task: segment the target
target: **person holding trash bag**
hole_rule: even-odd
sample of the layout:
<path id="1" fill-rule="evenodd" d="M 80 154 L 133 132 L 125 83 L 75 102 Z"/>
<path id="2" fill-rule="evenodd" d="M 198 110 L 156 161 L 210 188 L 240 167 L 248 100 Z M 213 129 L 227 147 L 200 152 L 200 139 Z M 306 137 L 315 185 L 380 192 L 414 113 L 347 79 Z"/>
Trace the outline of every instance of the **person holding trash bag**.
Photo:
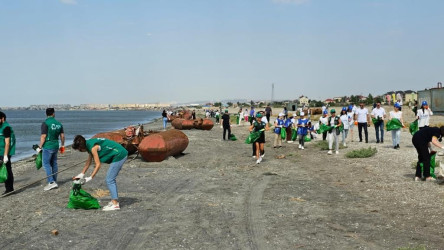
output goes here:
<path id="1" fill-rule="evenodd" d="M 223 134 L 223 140 L 225 140 L 227 132 L 228 130 L 228 140 L 230 140 L 231 136 L 231 124 L 230 117 L 228 113 L 228 109 L 226 109 L 224 114 L 222 116 Z"/>
<path id="2" fill-rule="evenodd" d="M 7 172 L 7 178 L 5 181 L 5 191 L 1 194 L 3 195 L 14 191 L 13 185 L 14 181 L 14 178 L 11 165 L 11 156 L 15 154 L 15 144 L 16 144 L 14 131 L 6 120 L 6 114 L 0 111 L 0 153 L 1 161 L 0 166 L 5 164 Z"/>
<path id="3" fill-rule="evenodd" d="M 375 131 L 376 135 L 376 143 L 383 143 L 384 141 L 384 120 L 386 117 L 386 113 L 384 108 L 382 107 L 381 106 L 381 102 L 377 102 L 376 105 L 376 107 L 372 110 L 371 115 L 371 116 L 374 120 Z M 380 131 L 380 135 L 379 133 Z"/>
<path id="4" fill-rule="evenodd" d="M 351 138 L 351 142 L 354 142 L 354 138 L 353 134 L 355 122 L 354 119 L 354 115 L 356 108 L 352 105 L 351 104 L 348 106 L 347 113 L 347 114 L 349 118 L 349 131 L 350 135 L 349 137 Z"/>
<path id="5" fill-rule="evenodd" d="M 297 121 L 297 125 L 296 123 L 297 129 L 297 134 L 299 138 L 299 144 L 298 148 L 304 150 L 304 137 L 307 135 L 308 131 L 308 119 L 305 118 L 305 116 L 304 112 L 300 112 L 300 117 Z"/>
<path id="6" fill-rule="evenodd" d="M 399 103 L 395 103 L 394 106 L 394 110 L 389 113 L 390 114 L 390 118 L 391 120 L 396 119 L 398 119 L 403 127 L 404 127 L 404 124 L 402 115 L 402 111 L 400 111 L 400 105 Z M 401 128 L 399 128 L 397 129 L 391 130 L 392 136 L 392 140 L 394 149 L 399 149 L 400 138 L 401 132 Z"/>
<path id="7" fill-rule="evenodd" d="M 330 155 L 332 154 L 332 150 L 333 142 L 335 142 L 335 153 L 339 155 L 339 140 L 340 128 L 342 124 L 341 121 L 340 117 L 336 115 L 335 109 L 331 109 L 330 114 L 331 112 L 331 116 L 328 118 L 328 124 L 326 124 L 332 128 L 328 132 L 328 141 L 329 149 L 328 154 Z"/>
<path id="8" fill-rule="evenodd" d="M 261 131 L 260 136 L 254 143 L 255 144 L 256 152 L 256 159 L 257 159 L 256 163 L 259 164 L 262 160 L 263 154 L 261 155 L 262 152 L 264 152 L 265 136 L 265 135 L 264 131 L 268 131 L 269 129 L 268 123 L 263 122 L 262 120 L 262 116 L 261 112 L 256 114 L 256 119 L 253 123 L 249 128 L 250 132 L 254 132 Z"/>
<path id="9" fill-rule="evenodd" d="M 346 141 L 350 127 L 350 118 L 348 114 L 347 113 L 347 108 L 345 107 L 343 107 L 341 111 L 340 120 L 341 118 L 341 123 L 343 124 L 342 139 L 342 143 L 345 148 L 346 146 Z"/>
<path id="10" fill-rule="evenodd" d="M 101 163 L 105 163 L 110 164 L 106 177 L 106 183 L 111 195 L 111 201 L 102 209 L 105 211 L 119 210 L 120 208 L 118 200 L 118 193 L 116 181 L 116 178 L 127 158 L 128 154 L 127 150 L 122 146 L 116 142 L 103 138 L 94 138 L 87 140 L 81 135 L 76 135 L 73 142 L 72 148 L 81 152 L 88 152 L 89 156 L 81 173 L 72 178 L 75 179 L 84 179 L 85 183 L 92 180 L 101 168 Z M 85 177 L 85 174 L 89 168 L 94 159 L 95 167 L 90 177 Z"/>
<path id="11" fill-rule="evenodd" d="M 417 115 L 416 117 L 418 121 L 418 128 L 421 129 L 425 127 L 429 127 L 430 116 L 434 115 L 433 114 L 432 110 L 429 107 L 427 101 L 423 101 L 419 110 L 417 110 Z"/>
<path id="12" fill-rule="evenodd" d="M 275 133 L 274 148 L 281 147 L 282 147 L 281 129 L 283 129 L 284 121 L 283 116 L 284 118 L 284 114 L 283 113 L 279 113 L 279 115 L 277 119 L 276 119 L 274 123 L 275 127 L 274 132 Z"/>
<path id="13" fill-rule="evenodd" d="M 55 119 L 55 112 L 54 108 L 47 108 L 46 113 L 47 119 L 41 124 L 41 133 L 40 142 L 36 150 L 38 154 L 42 150 L 42 162 L 47 176 L 47 180 L 48 184 L 44 188 L 44 192 L 58 187 L 57 180 L 58 165 L 57 162 L 57 154 L 60 149 L 60 153 L 64 153 L 64 146 L 65 140 L 64 131 L 63 127 L 61 123 Z M 59 149 L 59 136 L 60 137 L 61 145 Z"/>
<path id="14" fill-rule="evenodd" d="M 429 149 L 429 143 L 430 143 L 444 150 L 444 146 L 440 143 L 444 134 L 444 126 L 439 127 L 441 128 L 435 127 L 426 127 L 420 130 L 414 134 L 412 138 L 412 142 L 418 154 L 418 160 L 416 168 L 415 181 L 420 181 L 422 177 L 421 174 L 422 170 L 421 169 L 421 162 L 423 166 L 423 175 L 426 181 L 435 181 L 436 179 L 430 176 L 430 165 L 431 155 Z"/>
<path id="15" fill-rule="evenodd" d="M 319 120 L 319 127 L 321 127 L 321 125 L 327 125 L 328 123 L 328 119 L 327 114 L 328 116 L 328 111 L 326 110 L 324 110 L 322 116 Z M 329 132 L 325 131 L 323 132 L 322 133 L 322 137 L 323 141 L 325 141 L 327 137 L 327 133 Z"/>

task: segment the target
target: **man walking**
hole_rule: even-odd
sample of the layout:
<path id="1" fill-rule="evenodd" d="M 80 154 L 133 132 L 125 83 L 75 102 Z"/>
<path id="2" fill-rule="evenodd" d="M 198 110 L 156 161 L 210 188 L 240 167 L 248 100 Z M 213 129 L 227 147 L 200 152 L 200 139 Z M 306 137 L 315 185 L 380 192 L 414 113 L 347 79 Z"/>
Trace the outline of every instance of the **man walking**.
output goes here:
<path id="1" fill-rule="evenodd" d="M 6 122 L 6 115 L 0 111 L 0 154 L 1 160 L 6 167 L 8 176 L 5 182 L 5 192 L 1 193 L 3 195 L 8 193 L 14 191 L 13 185 L 14 179 L 11 164 L 11 156 L 15 154 L 15 136 L 13 131 L 8 122 Z"/>
<path id="2" fill-rule="evenodd" d="M 59 138 L 60 136 L 61 145 L 60 150 L 62 154 L 64 151 L 64 147 L 65 139 L 64 132 L 62 124 L 55 119 L 55 112 L 54 108 L 47 108 L 46 111 L 47 119 L 42 123 L 41 128 L 41 135 L 39 147 L 37 150 L 39 152 L 43 149 L 42 158 L 43 166 L 45 169 L 47 177 L 48 185 L 44 187 L 44 192 L 58 187 L 57 182 L 57 174 L 58 170 L 57 159 L 57 153 L 59 149 Z"/>
<path id="3" fill-rule="evenodd" d="M 230 117 L 228 113 L 228 110 L 225 110 L 225 112 L 222 116 L 223 134 L 223 139 L 224 141 L 226 137 L 226 133 L 228 130 L 228 140 L 230 140 L 231 136 L 231 130 Z"/>
<path id="4" fill-rule="evenodd" d="M 269 103 L 265 109 L 265 115 L 267 119 L 268 122 L 270 122 L 270 117 L 272 114 L 272 110 L 270 106 L 270 105 Z"/>
<path id="5" fill-rule="evenodd" d="M 381 103 L 377 101 L 376 105 L 377 106 L 373 109 L 371 114 L 372 118 L 376 119 L 376 122 L 374 123 L 376 135 L 376 143 L 380 143 L 379 142 L 383 143 L 384 139 L 384 121 L 386 117 L 386 113 L 384 109 L 384 108 L 381 107 Z M 381 137 L 379 137 L 379 132 L 381 133 Z"/>
<path id="6" fill-rule="evenodd" d="M 368 143 L 368 133 L 367 129 L 369 121 L 369 116 L 368 109 L 364 107 L 364 103 L 362 101 L 359 106 L 360 106 L 356 111 L 355 116 L 355 120 L 357 120 L 358 124 L 359 139 L 361 143 L 362 141 L 362 129 L 364 129 L 365 138 L 365 142 Z"/>

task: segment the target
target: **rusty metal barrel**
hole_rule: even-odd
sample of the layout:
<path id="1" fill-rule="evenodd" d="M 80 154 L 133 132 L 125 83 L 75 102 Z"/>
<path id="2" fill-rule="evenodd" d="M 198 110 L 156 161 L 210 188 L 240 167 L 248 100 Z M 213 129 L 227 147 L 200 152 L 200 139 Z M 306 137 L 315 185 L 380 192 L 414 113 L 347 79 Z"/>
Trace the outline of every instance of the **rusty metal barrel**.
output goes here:
<path id="1" fill-rule="evenodd" d="M 138 150 L 142 157 L 145 161 L 154 162 L 161 162 L 169 156 L 177 155 L 183 152 L 187 148 L 189 141 L 188 137 L 182 132 L 176 129 L 172 129 L 167 131 L 157 133 L 146 136 L 139 145 Z"/>
<path id="2" fill-rule="evenodd" d="M 172 121 L 171 125 L 176 129 L 182 129 L 182 122 L 185 120 L 181 118 L 176 118 Z"/>
<path id="3" fill-rule="evenodd" d="M 188 130 L 194 128 L 193 120 L 183 120 L 182 123 L 182 129 Z"/>
<path id="4" fill-rule="evenodd" d="M 137 145 L 140 141 L 140 137 L 136 137 L 128 139 L 125 134 L 125 131 L 121 130 L 117 130 L 119 131 L 107 132 L 99 133 L 93 136 L 92 138 L 103 138 L 111 140 L 116 142 L 120 144 L 127 150 L 129 155 L 134 154 L 137 150 Z"/>
<path id="5" fill-rule="evenodd" d="M 203 119 L 203 121 L 201 127 L 202 130 L 211 130 L 213 128 L 214 124 L 214 122 L 212 120 L 208 119 Z"/>

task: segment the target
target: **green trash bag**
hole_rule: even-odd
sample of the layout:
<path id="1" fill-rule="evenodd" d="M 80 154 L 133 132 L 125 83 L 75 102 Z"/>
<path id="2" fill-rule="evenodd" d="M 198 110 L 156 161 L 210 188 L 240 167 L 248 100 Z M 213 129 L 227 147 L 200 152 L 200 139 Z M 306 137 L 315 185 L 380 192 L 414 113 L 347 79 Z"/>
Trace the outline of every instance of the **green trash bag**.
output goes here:
<path id="1" fill-rule="evenodd" d="M 281 130 L 281 139 L 285 140 L 287 135 L 286 134 L 286 130 L 287 129 L 283 128 Z"/>
<path id="2" fill-rule="evenodd" d="M 324 124 L 321 124 L 318 130 L 317 131 L 318 134 L 322 134 L 322 133 L 330 131 L 330 130 L 333 128 Z"/>
<path id="3" fill-rule="evenodd" d="M 410 123 L 409 130 L 409 132 L 412 134 L 410 135 L 414 135 L 418 130 L 418 120 L 413 121 L 415 122 Z"/>
<path id="4" fill-rule="evenodd" d="M 235 135 L 233 134 L 231 134 L 229 139 L 233 141 L 236 141 L 237 139 Z"/>
<path id="5" fill-rule="evenodd" d="M 432 151 L 434 152 L 431 152 L 430 169 L 430 176 L 434 178 L 437 178 L 435 174 L 435 168 L 436 164 L 435 160 L 436 156 L 436 152 Z M 421 171 L 422 173 L 423 171 L 423 163 L 420 163 Z"/>
<path id="6" fill-rule="evenodd" d="M 297 139 L 297 130 L 296 129 L 292 129 L 292 133 L 291 140 L 294 141 Z"/>
<path id="7" fill-rule="evenodd" d="M 311 140 L 311 136 L 308 134 L 304 136 L 304 142 L 310 142 Z"/>
<path id="8" fill-rule="evenodd" d="M 98 209 L 101 207 L 100 206 L 97 199 L 92 196 L 81 188 L 81 184 L 78 184 L 74 183 L 71 192 L 70 190 L 70 195 L 68 205 L 67 203 L 67 208 L 74 209 Z"/>
<path id="9" fill-rule="evenodd" d="M 37 170 L 39 170 L 42 166 L 42 151 L 40 151 L 37 155 L 36 159 L 35 160 L 35 165 Z"/>
<path id="10" fill-rule="evenodd" d="M 245 143 L 247 144 L 251 144 L 253 143 L 260 138 L 262 131 L 263 130 L 259 131 L 258 131 L 250 133 L 250 135 L 246 138 Z"/>
<path id="11" fill-rule="evenodd" d="M 239 114 L 238 116 L 237 114 L 236 123 L 237 124 L 239 124 L 240 118 Z"/>
<path id="12" fill-rule="evenodd" d="M 387 131 L 396 130 L 402 128 L 402 125 L 400 120 L 395 118 L 390 120 L 389 120 L 386 125 L 386 129 Z"/>
<path id="13" fill-rule="evenodd" d="M 0 183 L 4 183 L 7 180 L 8 176 L 7 172 L 6 165 L 3 163 L 0 168 Z"/>

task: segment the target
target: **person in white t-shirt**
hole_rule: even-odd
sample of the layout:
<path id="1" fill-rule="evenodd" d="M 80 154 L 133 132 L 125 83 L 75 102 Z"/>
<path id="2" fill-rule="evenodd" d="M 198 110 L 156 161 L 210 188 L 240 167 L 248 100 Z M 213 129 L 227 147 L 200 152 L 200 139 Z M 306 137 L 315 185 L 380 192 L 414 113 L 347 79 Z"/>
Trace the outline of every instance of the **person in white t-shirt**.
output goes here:
<path id="1" fill-rule="evenodd" d="M 417 110 L 418 128 L 421 129 L 425 127 L 429 127 L 430 116 L 434 115 L 433 114 L 432 110 L 429 107 L 427 101 L 423 101 L 421 105 L 421 108 Z"/>
<path id="2" fill-rule="evenodd" d="M 355 122 L 354 120 L 354 116 L 356 108 L 354 105 L 349 105 L 347 110 L 347 114 L 349 119 L 349 132 L 350 136 L 349 137 L 351 138 L 351 142 L 355 141 L 354 140 L 353 134 Z"/>
<path id="3" fill-rule="evenodd" d="M 399 103 L 395 103 L 394 108 L 394 110 L 390 112 L 390 119 L 397 119 L 401 121 L 402 127 L 405 127 L 404 122 L 402 116 L 402 111 L 400 111 L 400 107 Z M 400 137 L 401 132 L 401 128 L 398 129 L 390 131 L 392 132 L 392 140 L 394 149 L 399 149 Z"/>
<path id="4" fill-rule="evenodd" d="M 384 139 L 384 121 L 386 118 L 386 113 L 383 107 L 381 107 L 381 103 L 377 101 L 376 106 L 372 111 L 371 114 L 372 118 L 376 119 L 376 122 L 374 123 L 376 135 L 376 143 L 380 143 L 379 142 L 383 143 Z M 380 131 L 381 135 L 379 137 L 379 133 Z"/>
<path id="5" fill-rule="evenodd" d="M 359 106 L 360 107 L 356 109 L 355 116 L 355 120 L 357 120 L 358 124 L 359 141 L 362 142 L 362 129 L 364 129 L 365 138 L 365 142 L 368 143 L 368 133 L 367 128 L 369 124 L 369 114 L 368 109 L 364 107 L 364 103 L 362 101 Z"/>

